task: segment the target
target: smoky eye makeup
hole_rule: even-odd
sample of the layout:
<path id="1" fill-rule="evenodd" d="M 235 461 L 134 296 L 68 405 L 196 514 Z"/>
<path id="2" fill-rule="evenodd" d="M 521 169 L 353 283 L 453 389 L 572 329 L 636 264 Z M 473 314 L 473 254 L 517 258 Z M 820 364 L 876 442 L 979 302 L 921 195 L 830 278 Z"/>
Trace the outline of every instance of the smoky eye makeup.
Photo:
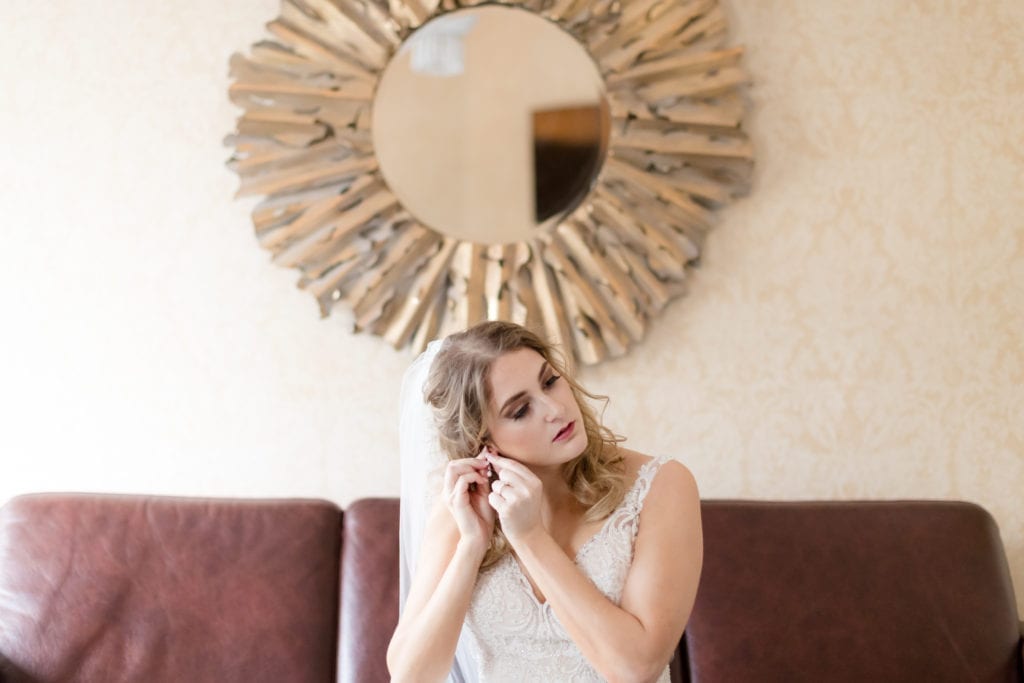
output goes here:
<path id="1" fill-rule="evenodd" d="M 545 362 L 542 366 L 538 379 L 540 383 L 542 392 L 550 389 L 562 376 L 556 373 L 554 369 L 549 363 Z M 510 408 L 505 414 L 506 418 L 514 420 L 522 419 L 529 411 L 529 402 L 528 400 L 521 404 Z M 521 395 L 527 392 L 520 392 Z"/>

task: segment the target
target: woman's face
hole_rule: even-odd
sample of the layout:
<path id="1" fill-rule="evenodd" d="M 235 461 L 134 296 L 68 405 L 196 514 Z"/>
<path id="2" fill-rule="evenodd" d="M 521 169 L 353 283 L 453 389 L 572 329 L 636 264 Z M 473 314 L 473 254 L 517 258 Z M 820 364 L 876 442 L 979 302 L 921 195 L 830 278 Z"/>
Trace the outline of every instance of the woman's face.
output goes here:
<path id="1" fill-rule="evenodd" d="M 587 437 L 583 425 L 581 412 L 569 385 L 535 350 L 523 348 L 506 353 L 495 360 L 490 369 L 491 400 L 485 418 L 493 447 L 501 454 L 529 466 L 543 467 L 563 464 L 578 456 L 587 447 Z"/>

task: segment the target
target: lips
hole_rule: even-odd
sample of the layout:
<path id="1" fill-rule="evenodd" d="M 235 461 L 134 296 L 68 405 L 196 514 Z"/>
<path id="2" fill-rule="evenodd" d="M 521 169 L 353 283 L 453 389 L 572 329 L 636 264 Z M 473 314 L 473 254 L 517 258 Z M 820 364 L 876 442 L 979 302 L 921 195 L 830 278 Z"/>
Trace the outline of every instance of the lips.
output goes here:
<path id="1" fill-rule="evenodd" d="M 572 421 L 566 425 L 563 429 L 558 432 L 553 440 L 555 442 L 564 440 L 572 436 L 574 432 L 575 424 L 576 421 Z"/>

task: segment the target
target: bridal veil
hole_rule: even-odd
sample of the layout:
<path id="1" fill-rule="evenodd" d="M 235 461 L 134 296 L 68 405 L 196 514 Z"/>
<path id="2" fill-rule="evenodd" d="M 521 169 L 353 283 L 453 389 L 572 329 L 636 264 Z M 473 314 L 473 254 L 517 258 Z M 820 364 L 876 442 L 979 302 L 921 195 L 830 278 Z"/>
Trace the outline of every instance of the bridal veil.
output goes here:
<path id="1" fill-rule="evenodd" d="M 431 408 L 425 402 L 424 389 L 433 362 L 442 345 L 442 339 L 430 343 L 425 351 L 419 355 L 406 371 L 401 385 L 400 400 L 399 448 L 401 474 L 400 523 L 400 593 L 399 614 L 404 610 L 423 537 L 425 525 L 436 495 L 440 490 L 446 459 L 441 450 Z M 475 649 L 471 635 L 463 624 L 456 651 L 449 683 L 477 683 L 479 679 Z"/>

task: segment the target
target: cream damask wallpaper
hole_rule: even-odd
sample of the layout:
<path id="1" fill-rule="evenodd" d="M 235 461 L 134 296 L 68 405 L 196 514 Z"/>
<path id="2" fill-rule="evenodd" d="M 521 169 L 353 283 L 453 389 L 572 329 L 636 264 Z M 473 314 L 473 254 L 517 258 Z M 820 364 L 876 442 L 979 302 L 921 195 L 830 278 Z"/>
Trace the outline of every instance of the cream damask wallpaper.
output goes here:
<path id="1" fill-rule="evenodd" d="M 1024 4 L 1018 0 L 725 0 L 736 42 L 746 44 L 752 109 L 748 124 L 758 157 L 753 193 L 724 212 L 685 299 L 672 303 L 631 355 L 583 372 L 584 384 L 612 397 L 606 420 L 638 449 L 675 456 L 694 470 L 704 496 L 772 499 L 931 498 L 975 500 L 998 520 L 1024 615 L 1024 44 Z M 271 265 L 251 234 L 247 203 L 231 201 L 237 180 L 223 165 L 230 152 L 220 144 L 238 112 L 226 100 L 228 56 L 262 36 L 262 24 L 276 15 L 277 0 L 154 3 L 63 1 L 11 5 L 0 51 L 0 128 L 7 137 L 0 171 L 5 203 L 4 249 L 0 250 L 0 309 L 4 315 L 0 500 L 28 491 L 69 489 L 198 495 L 319 496 L 345 504 L 361 496 L 397 494 L 397 391 L 408 357 L 369 337 L 350 335 L 343 315 L 320 321 L 312 298 L 294 287 L 295 274 Z"/>
<path id="2" fill-rule="evenodd" d="M 1020 605 L 1024 600 L 1024 115 L 1024 4 L 1015 2 L 729 2 L 736 40 L 748 46 L 746 64 L 753 76 L 751 132 L 759 153 L 753 195 L 727 212 L 692 283 L 691 296 L 675 306 L 638 354 L 593 373 L 614 400 L 609 412 L 647 447 L 677 454 L 696 470 L 706 495 L 766 498 L 948 498 L 978 501 L 996 516 L 1008 549 Z"/>

